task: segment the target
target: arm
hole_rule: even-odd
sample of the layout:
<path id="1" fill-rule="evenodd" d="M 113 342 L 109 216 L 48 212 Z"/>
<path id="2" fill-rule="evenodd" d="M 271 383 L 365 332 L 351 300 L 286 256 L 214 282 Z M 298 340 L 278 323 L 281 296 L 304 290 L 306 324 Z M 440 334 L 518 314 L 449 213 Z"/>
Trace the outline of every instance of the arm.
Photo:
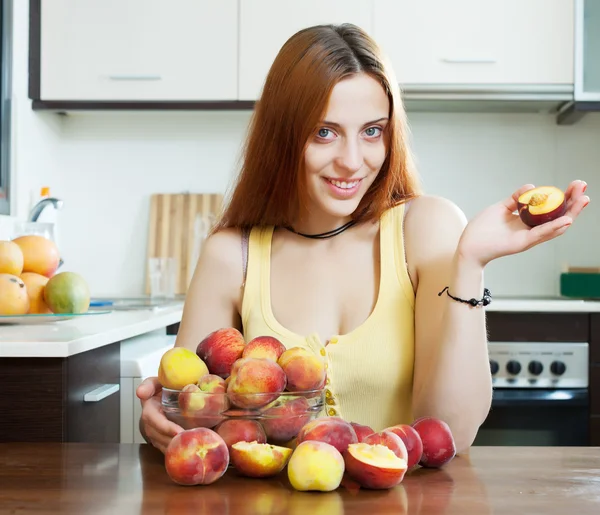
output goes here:
<path id="1" fill-rule="evenodd" d="M 464 299 L 481 298 L 483 294 L 483 267 L 462 257 L 459 251 L 459 242 L 467 221 L 462 212 L 450 202 L 441 198 L 424 196 L 413 201 L 405 222 L 407 255 L 416 289 L 415 318 L 415 365 L 413 399 L 414 417 L 433 416 L 442 419 L 448 423 L 453 433 L 458 451 L 463 451 L 471 445 L 490 408 L 492 393 L 484 309 L 479 306 L 475 308 L 437 294 L 447 285 L 451 294 Z"/>
<path id="2" fill-rule="evenodd" d="M 199 342 L 212 331 L 224 327 L 234 327 L 241 331 L 241 321 L 239 313 L 242 291 L 241 286 L 243 278 L 242 263 L 241 236 L 240 232 L 232 229 L 227 229 L 212 235 L 206 239 L 202 247 L 201 254 L 186 296 L 182 318 L 175 345 L 186 347 L 195 352 Z"/>

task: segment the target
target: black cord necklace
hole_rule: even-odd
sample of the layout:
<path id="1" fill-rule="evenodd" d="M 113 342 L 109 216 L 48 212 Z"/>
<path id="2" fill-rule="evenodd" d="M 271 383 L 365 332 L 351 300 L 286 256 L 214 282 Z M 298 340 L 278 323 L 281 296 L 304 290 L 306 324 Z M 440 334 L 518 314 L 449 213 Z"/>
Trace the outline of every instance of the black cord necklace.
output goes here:
<path id="1" fill-rule="evenodd" d="M 343 232 L 356 224 L 356 221 L 352 220 L 345 224 L 333 230 L 318 234 L 307 234 L 296 231 L 292 227 L 287 227 L 288 230 L 298 235 L 306 238 L 315 239 L 325 239 L 333 237 Z"/>

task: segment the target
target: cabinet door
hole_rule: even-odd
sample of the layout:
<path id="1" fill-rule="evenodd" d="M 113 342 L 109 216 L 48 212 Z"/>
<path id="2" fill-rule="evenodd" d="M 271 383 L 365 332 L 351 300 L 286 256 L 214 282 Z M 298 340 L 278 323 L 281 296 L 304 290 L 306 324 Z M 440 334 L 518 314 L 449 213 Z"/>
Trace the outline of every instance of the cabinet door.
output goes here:
<path id="1" fill-rule="evenodd" d="M 237 96 L 237 0 L 169 0 L 52 0 L 41 5 L 41 100 L 98 100 L 149 101 L 234 100 Z"/>
<path id="2" fill-rule="evenodd" d="M 451 2 L 444 0 L 374 0 L 374 36 L 389 56 L 401 84 L 535 84 L 561 85 L 573 83 L 573 41 L 574 9 L 573 0 L 455 0 Z"/>
<path id="3" fill-rule="evenodd" d="M 372 25 L 372 0 L 332 0 L 325 2 L 313 0 L 298 1 L 262 0 L 242 1 L 240 3 L 240 53 L 239 90 L 240 100 L 255 100 L 259 98 L 264 81 L 271 65 L 281 47 L 289 37 L 301 29 L 314 25 L 329 23 L 354 23 L 370 33 Z"/>
<path id="4" fill-rule="evenodd" d="M 583 101 L 600 101 L 600 0 L 576 0 L 576 34 L 575 52 L 576 60 L 575 99 Z"/>

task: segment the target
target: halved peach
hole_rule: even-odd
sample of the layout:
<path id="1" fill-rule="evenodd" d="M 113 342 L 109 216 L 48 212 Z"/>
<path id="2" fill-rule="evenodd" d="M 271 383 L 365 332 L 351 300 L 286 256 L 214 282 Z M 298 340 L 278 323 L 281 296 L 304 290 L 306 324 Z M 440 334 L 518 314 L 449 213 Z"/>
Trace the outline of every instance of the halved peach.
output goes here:
<path id="1" fill-rule="evenodd" d="M 407 469 L 407 461 L 397 456 L 391 449 L 384 445 L 379 444 L 355 443 L 349 445 L 343 454 L 345 465 L 345 469 L 349 476 L 363 487 L 371 489 L 387 489 L 392 488 L 399 484 L 403 479 Z"/>
<path id="2" fill-rule="evenodd" d="M 292 454 L 292 449 L 255 441 L 251 442 L 240 441 L 231 445 L 231 451 L 230 456 L 231 462 L 237 471 L 241 474 L 248 477 L 261 478 L 271 477 L 277 475 L 287 464 Z"/>
<path id="3" fill-rule="evenodd" d="M 527 226 L 534 227 L 553 220 L 565 214 L 566 210 L 566 200 L 563 191 L 553 186 L 541 186 L 527 191 L 519 196 L 518 201 L 518 212 L 521 219 Z"/>

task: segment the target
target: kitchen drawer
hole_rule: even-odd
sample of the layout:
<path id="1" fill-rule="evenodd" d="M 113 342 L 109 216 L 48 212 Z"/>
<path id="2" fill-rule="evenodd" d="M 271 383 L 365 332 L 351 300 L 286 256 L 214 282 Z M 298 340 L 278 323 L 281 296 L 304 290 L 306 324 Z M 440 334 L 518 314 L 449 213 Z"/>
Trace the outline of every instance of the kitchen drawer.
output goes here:
<path id="1" fill-rule="evenodd" d="M 120 367 L 120 342 L 112 344 L 66 358 L 3 358 L 0 362 L 0 371 L 2 394 L 0 398 L 0 412 L 2 416 L 0 427 L 0 442 L 14 441 L 29 442 L 69 442 L 118 443 L 120 435 L 120 395 L 119 391 Z"/>
<path id="2" fill-rule="evenodd" d="M 590 337 L 589 330 L 589 313 L 563 313 L 487 312 L 487 327 L 490 341 L 532 342 L 530 341 L 549 342 L 589 342 Z"/>

